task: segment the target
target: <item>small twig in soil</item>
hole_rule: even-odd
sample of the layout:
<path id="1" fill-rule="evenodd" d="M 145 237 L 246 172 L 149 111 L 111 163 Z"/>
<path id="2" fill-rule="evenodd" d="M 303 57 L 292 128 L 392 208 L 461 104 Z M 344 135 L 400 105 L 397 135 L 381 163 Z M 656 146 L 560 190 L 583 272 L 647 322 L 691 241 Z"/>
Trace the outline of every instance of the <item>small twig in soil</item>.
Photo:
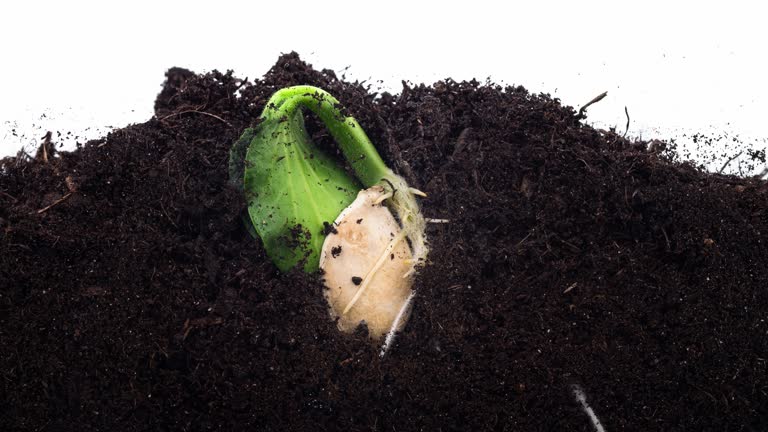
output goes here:
<path id="1" fill-rule="evenodd" d="M 233 92 L 233 93 L 238 91 L 241 87 L 247 83 L 248 79 L 248 77 L 245 77 L 244 79 L 240 81 L 240 82 L 236 87 Z"/>
<path id="2" fill-rule="evenodd" d="M 13 201 L 13 203 L 17 203 L 18 201 L 18 199 L 11 195 L 3 191 L 0 191 L 0 195 L 4 196 Z"/>
<path id="3" fill-rule="evenodd" d="M 706 395 L 707 396 L 713 401 L 713 403 L 717 404 L 717 401 L 715 397 L 710 393 L 706 391 L 702 388 L 694 384 L 690 384 L 690 385 Z"/>
<path id="4" fill-rule="evenodd" d="M 47 211 L 57 205 L 60 204 L 70 198 L 73 194 L 77 192 L 77 188 L 72 177 L 68 175 L 65 179 L 65 183 L 69 192 L 53 203 L 48 206 L 37 211 L 37 214 L 41 214 Z"/>
<path id="5" fill-rule="evenodd" d="M 563 239 L 558 236 L 555 236 L 556 239 L 566 245 L 570 247 L 575 251 L 577 252 L 581 252 L 581 249 L 577 246 L 572 243 L 567 241 Z"/>
<path id="6" fill-rule="evenodd" d="M 173 226 L 178 229 L 178 227 L 175 222 L 171 219 L 163 205 L 162 198 L 159 202 L 160 204 L 161 210 L 166 217 Z"/>
<path id="7" fill-rule="evenodd" d="M 742 151 L 741 151 L 726 161 L 719 171 L 718 170 L 718 174 L 721 174 L 730 163 L 737 158 L 744 152 Z"/>
<path id="8" fill-rule="evenodd" d="M 661 227 L 661 230 L 665 238 L 667 249 L 667 251 L 671 250 L 671 246 L 669 238 L 666 231 L 664 227 Z"/>
<path id="9" fill-rule="evenodd" d="M 532 229 L 521 241 L 516 244 L 515 248 L 519 247 L 532 235 L 533 231 Z"/>
<path id="10" fill-rule="evenodd" d="M 52 134 L 49 130 L 43 138 L 42 147 L 42 154 L 44 163 L 49 163 L 48 152 L 48 148 L 50 144 L 51 140 Z"/>
<path id="11" fill-rule="evenodd" d="M 582 118 L 586 117 L 585 114 L 586 109 L 590 106 L 598 102 L 599 102 L 607 96 L 608 92 L 606 91 L 599 95 L 594 98 L 586 104 L 579 109 L 577 116 L 578 118 Z"/>
<path id="12" fill-rule="evenodd" d="M 61 198 L 57 200 L 53 203 L 41 209 L 36 212 L 37 214 L 41 214 L 60 204 L 64 202 L 71 197 L 74 193 L 75 192 L 69 192 L 66 194 Z"/>
<path id="13" fill-rule="evenodd" d="M 577 287 L 578 283 L 579 282 L 575 282 L 563 291 L 563 294 L 566 294 L 571 291 L 575 288 Z"/>
<path id="14" fill-rule="evenodd" d="M 591 167 L 585 160 L 581 158 L 579 158 L 575 159 L 583 163 L 587 169 L 590 173 L 594 171 L 592 169 Z"/>
<path id="15" fill-rule="evenodd" d="M 31 249 L 30 247 L 23 244 L 13 243 L 8 243 L 8 246 L 11 247 L 17 247 L 23 249 L 27 251 L 31 251 Z"/>
<path id="16" fill-rule="evenodd" d="M 169 118 L 181 115 L 187 113 L 196 113 L 212 117 L 224 123 L 231 128 L 233 127 L 232 124 L 220 117 L 214 114 L 203 111 L 195 110 L 187 110 L 179 112 L 170 114 L 159 119 L 159 121 L 163 121 Z"/>
<path id="17" fill-rule="evenodd" d="M 191 331 L 192 330 L 198 328 L 205 328 L 221 324 L 225 321 L 220 317 L 213 318 L 209 316 L 190 320 L 190 319 L 185 320 L 182 330 L 183 331 L 182 340 L 186 339 Z"/>
<path id="18" fill-rule="evenodd" d="M 626 137 L 630 124 L 630 117 L 628 113 L 628 109 L 626 105 L 625 107 L 625 113 L 627 120 L 625 131 L 623 135 L 623 137 Z"/>

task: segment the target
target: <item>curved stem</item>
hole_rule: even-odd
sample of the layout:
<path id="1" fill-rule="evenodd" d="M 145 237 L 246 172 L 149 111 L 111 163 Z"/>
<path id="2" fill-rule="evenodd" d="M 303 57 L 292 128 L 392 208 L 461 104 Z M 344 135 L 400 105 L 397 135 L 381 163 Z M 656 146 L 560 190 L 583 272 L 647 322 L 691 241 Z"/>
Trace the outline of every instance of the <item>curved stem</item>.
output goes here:
<path id="1" fill-rule="evenodd" d="M 268 116 L 274 118 L 288 118 L 298 109 L 302 107 L 306 108 L 318 115 L 340 147 L 346 159 L 350 164 L 360 180 L 367 188 L 376 184 L 390 172 L 389 168 L 385 164 L 361 126 L 354 118 L 345 116 L 341 111 L 341 104 L 332 95 L 317 87 L 303 85 L 286 88 L 278 91 L 270 99 L 261 117 Z"/>
<path id="2" fill-rule="evenodd" d="M 414 261 L 414 268 L 424 264 L 428 251 L 425 233 L 425 223 L 412 189 L 405 180 L 387 167 L 361 126 L 354 118 L 346 116 L 341 111 L 342 107 L 338 100 L 327 92 L 317 87 L 303 85 L 285 88 L 278 91 L 271 97 L 262 115 L 262 119 L 280 120 L 292 118 L 301 107 L 307 108 L 319 116 L 341 148 L 342 152 L 360 180 L 366 188 L 379 184 L 386 184 L 391 190 L 390 205 L 397 213 L 405 235 L 410 240 Z"/>

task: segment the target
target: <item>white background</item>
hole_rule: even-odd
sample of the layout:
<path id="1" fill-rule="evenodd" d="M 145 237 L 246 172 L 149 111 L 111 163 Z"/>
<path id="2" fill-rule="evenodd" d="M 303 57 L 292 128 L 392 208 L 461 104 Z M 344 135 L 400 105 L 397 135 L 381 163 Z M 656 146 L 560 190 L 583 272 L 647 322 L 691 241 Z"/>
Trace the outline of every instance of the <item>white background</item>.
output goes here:
<path id="1" fill-rule="evenodd" d="M 119 2 L 3 2 L 0 13 L 0 156 L 14 154 L 24 145 L 29 150 L 47 130 L 73 135 L 59 140 L 68 147 L 102 135 L 110 128 L 148 120 L 167 67 L 182 66 L 199 72 L 232 69 L 241 77 L 261 77 L 282 52 L 296 51 L 317 68 L 347 69 L 347 78 L 381 81 L 381 88 L 399 92 L 401 80 L 430 83 L 442 78 L 491 80 L 508 84 L 520 84 L 532 91 L 548 93 L 577 108 L 606 89 L 609 97 L 589 109 L 589 122 L 604 128 L 615 126 L 623 133 L 627 106 L 632 122 L 628 134 L 645 138 L 675 138 L 684 145 L 690 133 L 734 137 L 752 148 L 765 149 L 768 135 L 768 79 L 766 14 L 757 2 L 563 2 L 446 2 L 389 1 L 378 5 L 362 1 L 197 2 L 196 1 Z M 736 149 L 718 148 L 726 160 Z M 716 171 L 722 163 L 723 157 L 709 164 Z M 736 169 L 742 156 L 728 168 Z"/>

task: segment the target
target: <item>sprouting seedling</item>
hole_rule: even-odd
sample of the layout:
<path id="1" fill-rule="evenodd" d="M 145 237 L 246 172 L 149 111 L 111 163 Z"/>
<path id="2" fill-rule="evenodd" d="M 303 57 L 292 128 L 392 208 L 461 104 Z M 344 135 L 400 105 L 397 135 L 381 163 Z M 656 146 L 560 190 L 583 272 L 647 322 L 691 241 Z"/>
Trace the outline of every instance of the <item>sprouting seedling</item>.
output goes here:
<path id="1" fill-rule="evenodd" d="M 406 320 L 412 293 L 413 277 L 417 268 L 425 263 L 428 251 L 425 234 L 425 222 L 415 196 L 426 196 L 388 168 L 358 122 L 344 114 L 338 101 L 324 90 L 309 86 L 296 86 L 277 91 L 268 101 L 257 127 L 247 129 L 233 147 L 230 159 L 230 175 L 237 184 L 241 181 L 246 196 L 250 221 L 256 235 L 261 238 L 268 256 L 283 272 L 301 264 L 305 272 L 313 272 L 321 267 L 326 287 L 326 298 L 341 330 L 351 332 L 363 321 L 367 324 L 371 337 L 376 340 L 399 329 Z M 308 109 L 319 117 L 332 135 L 355 174 L 357 181 L 316 147 L 304 128 L 302 109 Z"/>

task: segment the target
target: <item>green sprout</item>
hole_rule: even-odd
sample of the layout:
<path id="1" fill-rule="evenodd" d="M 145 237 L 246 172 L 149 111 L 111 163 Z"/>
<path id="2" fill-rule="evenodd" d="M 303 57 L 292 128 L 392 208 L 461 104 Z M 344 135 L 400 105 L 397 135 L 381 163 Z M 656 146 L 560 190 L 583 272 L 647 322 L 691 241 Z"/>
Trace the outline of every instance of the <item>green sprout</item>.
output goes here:
<path id="1" fill-rule="evenodd" d="M 327 286 L 332 279 L 330 290 L 345 290 L 344 295 L 333 292 L 326 294 L 337 317 L 352 316 L 353 305 L 366 303 L 363 297 L 377 298 L 378 308 L 391 297 L 378 298 L 384 288 L 371 288 L 376 285 L 401 286 L 401 281 L 386 281 L 385 274 L 408 282 L 400 289 L 395 315 L 403 316 L 400 304 L 403 296 L 410 293 L 411 279 L 417 267 L 424 264 L 427 254 L 424 220 L 415 197 L 424 195 L 387 167 L 361 126 L 354 118 L 345 115 L 340 103 L 326 91 L 312 86 L 296 86 L 279 90 L 268 101 L 257 126 L 246 130 L 232 148 L 230 160 L 230 174 L 236 184 L 241 185 L 246 197 L 250 222 L 254 232 L 262 241 L 267 254 L 280 270 L 287 271 L 299 265 L 309 274 L 323 267 Z M 303 113 L 305 109 L 316 114 L 331 134 L 356 177 L 352 177 L 330 157 L 317 148 L 305 129 Z M 329 250 L 342 250 L 342 243 L 358 251 L 354 258 L 334 261 L 337 255 Z M 348 290 L 346 284 L 328 273 L 337 270 L 344 274 L 351 274 Z M 364 313 L 358 319 L 367 321 L 370 330 L 373 317 Z M 392 263 L 396 251 L 401 258 L 395 271 Z M 376 222 L 379 226 L 361 225 L 363 219 Z M 356 223 L 347 220 L 353 213 Z"/>

